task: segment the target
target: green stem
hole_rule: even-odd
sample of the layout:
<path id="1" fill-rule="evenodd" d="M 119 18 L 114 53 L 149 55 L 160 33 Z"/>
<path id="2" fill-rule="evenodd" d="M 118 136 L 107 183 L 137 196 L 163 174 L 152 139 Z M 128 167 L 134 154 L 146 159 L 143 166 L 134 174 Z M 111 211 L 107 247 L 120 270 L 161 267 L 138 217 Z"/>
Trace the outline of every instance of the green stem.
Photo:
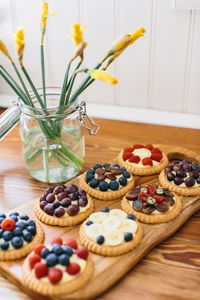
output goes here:
<path id="1" fill-rule="evenodd" d="M 63 83 L 61 93 L 60 99 L 59 106 L 60 107 L 64 105 L 65 97 L 67 91 L 67 87 L 69 72 L 71 65 L 71 63 L 69 63 L 66 70 Z"/>
<path id="2" fill-rule="evenodd" d="M 43 151 L 40 149 L 39 149 L 35 151 L 31 156 L 27 157 L 27 153 L 25 152 L 24 156 L 26 164 L 27 163 L 29 163 L 33 161 L 39 156 L 41 155 Z"/>
<path id="3" fill-rule="evenodd" d="M 82 60 L 80 60 L 80 61 L 77 65 L 69 81 L 69 83 L 67 87 L 67 92 L 68 90 L 65 100 L 64 105 L 67 105 L 68 103 L 72 88 L 77 74 L 76 72 L 79 68 L 82 63 Z"/>
<path id="4" fill-rule="evenodd" d="M 46 106 L 46 92 L 45 77 L 45 70 L 44 55 L 44 48 L 42 43 L 41 48 L 41 66 L 42 76 L 43 92 L 43 97 L 45 108 Z"/>
<path id="5" fill-rule="evenodd" d="M 45 181 L 47 182 L 51 181 L 49 179 L 49 172 L 48 157 L 49 141 L 46 137 L 45 139 L 45 149 L 43 150 L 44 164 L 44 165 Z"/>

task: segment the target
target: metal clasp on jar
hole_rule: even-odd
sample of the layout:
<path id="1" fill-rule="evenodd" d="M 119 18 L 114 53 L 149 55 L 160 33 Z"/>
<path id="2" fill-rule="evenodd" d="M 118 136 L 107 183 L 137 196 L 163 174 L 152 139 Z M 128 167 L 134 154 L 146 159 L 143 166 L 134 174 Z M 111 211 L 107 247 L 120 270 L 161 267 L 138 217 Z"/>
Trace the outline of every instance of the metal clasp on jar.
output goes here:
<path id="1" fill-rule="evenodd" d="M 79 112 L 79 117 L 78 115 L 77 119 L 85 129 L 87 129 L 90 135 L 96 135 L 98 132 L 100 128 L 100 126 L 94 122 L 92 118 L 87 115 L 86 110 L 86 103 L 87 102 L 83 101 L 78 105 L 77 109 Z M 84 119 L 86 118 L 88 120 L 92 127 L 93 128 L 88 127 Z"/>

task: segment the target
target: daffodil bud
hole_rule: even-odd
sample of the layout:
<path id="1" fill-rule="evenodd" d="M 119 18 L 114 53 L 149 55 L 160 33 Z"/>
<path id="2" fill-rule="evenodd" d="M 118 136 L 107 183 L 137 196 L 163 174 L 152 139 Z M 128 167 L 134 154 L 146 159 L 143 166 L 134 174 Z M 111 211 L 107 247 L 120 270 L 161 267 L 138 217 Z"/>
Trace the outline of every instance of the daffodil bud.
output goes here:
<path id="1" fill-rule="evenodd" d="M 114 77 L 103 70 L 94 69 L 90 71 L 89 72 L 90 77 L 91 77 L 96 80 L 104 81 L 112 85 L 118 83 L 118 80 Z"/>
<path id="2" fill-rule="evenodd" d="M 15 44 L 15 48 L 18 55 L 18 56 L 20 63 L 21 64 L 22 64 L 24 49 L 25 42 L 24 41 L 24 29 L 22 28 L 20 28 L 14 36 Z"/>
<path id="3" fill-rule="evenodd" d="M 59 14 L 57 13 L 53 13 L 49 15 L 48 12 L 48 4 L 45 0 L 42 4 L 42 11 L 41 26 L 42 37 L 41 38 L 41 44 L 43 45 L 44 36 L 46 28 L 46 22 L 48 17 L 53 16 Z"/>
<path id="4" fill-rule="evenodd" d="M 77 23 L 73 25 L 73 30 L 72 35 L 73 41 L 74 39 L 75 46 L 77 46 L 82 43 L 83 43 L 83 31 L 86 27 L 78 23 Z"/>
<path id="5" fill-rule="evenodd" d="M 11 60 L 11 59 L 10 55 L 6 46 L 0 38 L 0 51 L 7 57 Z"/>
<path id="6" fill-rule="evenodd" d="M 76 49 L 76 50 L 71 60 L 71 62 L 79 56 L 79 58 L 80 56 L 82 60 L 83 58 L 83 54 L 84 50 L 86 47 L 87 46 L 87 42 L 81 42 Z"/>

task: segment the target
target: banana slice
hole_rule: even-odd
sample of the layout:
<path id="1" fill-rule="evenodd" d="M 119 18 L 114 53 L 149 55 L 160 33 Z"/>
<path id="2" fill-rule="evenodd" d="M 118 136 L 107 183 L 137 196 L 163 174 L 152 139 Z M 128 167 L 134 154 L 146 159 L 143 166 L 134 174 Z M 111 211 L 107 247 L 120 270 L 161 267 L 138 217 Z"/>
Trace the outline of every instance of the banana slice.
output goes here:
<path id="1" fill-rule="evenodd" d="M 88 237 L 89 236 L 92 240 L 96 241 L 97 236 L 100 235 L 104 235 L 103 229 L 101 224 L 97 223 L 94 223 L 89 226 L 85 226 L 85 230 Z"/>
<path id="2" fill-rule="evenodd" d="M 118 230 L 116 230 L 112 231 L 106 232 L 105 236 L 105 240 L 106 244 L 111 245 L 109 246 L 114 246 L 122 244 L 124 241 L 124 236 L 122 232 Z"/>
<path id="3" fill-rule="evenodd" d="M 110 216 L 104 220 L 102 224 L 104 230 L 107 231 L 111 231 L 117 229 L 120 225 L 121 223 L 119 219 L 115 217 L 111 216 Z"/>
<path id="4" fill-rule="evenodd" d="M 123 221 L 127 216 L 127 214 L 123 211 L 119 209 L 112 209 L 111 211 L 110 209 L 109 216 L 117 217 L 115 218 L 117 218 L 121 221 Z"/>
<path id="5" fill-rule="evenodd" d="M 96 213 L 92 213 L 89 218 L 89 220 L 90 220 L 95 223 L 101 223 L 108 217 L 108 213 L 100 212 L 94 212 Z"/>
<path id="6" fill-rule="evenodd" d="M 135 221 L 128 219 L 124 219 L 126 220 L 123 220 L 120 226 L 120 231 L 121 229 L 123 233 L 129 232 L 134 233 L 136 232 L 137 228 L 137 223 Z"/>

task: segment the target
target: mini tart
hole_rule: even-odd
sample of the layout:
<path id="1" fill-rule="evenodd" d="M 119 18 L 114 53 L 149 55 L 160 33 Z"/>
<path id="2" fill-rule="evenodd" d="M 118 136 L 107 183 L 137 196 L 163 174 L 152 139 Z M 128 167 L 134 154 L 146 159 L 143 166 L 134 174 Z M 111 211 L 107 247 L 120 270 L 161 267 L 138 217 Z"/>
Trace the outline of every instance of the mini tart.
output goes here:
<path id="1" fill-rule="evenodd" d="M 79 233 L 81 244 L 87 248 L 92 252 L 105 256 L 117 256 L 128 252 L 134 249 L 141 241 L 143 235 L 143 231 L 142 226 L 135 218 L 133 214 L 128 215 L 123 211 L 119 209 L 114 209 L 109 211 L 109 208 L 103 208 L 101 212 L 96 212 L 90 215 L 90 217 L 81 225 Z"/>
<path id="2" fill-rule="evenodd" d="M 107 163 L 103 165 L 97 164 L 90 169 L 86 172 L 82 174 L 79 182 L 79 186 L 83 189 L 90 195 L 95 198 L 101 200 L 107 200 L 118 199 L 122 197 L 129 190 L 134 186 L 135 182 L 133 176 L 127 171 L 125 167 L 121 167 L 117 164 L 112 165 Z"/>
<path id="3" fill-rule="evenodd" d="M 139 221 L 145 223 L 149 223 L 154 224 L 167 222 L 177 217 L 180 212 L 182 208 L 181 202 L 178 196 L 166 189 L 160 188 L 162 187 L 148 185 L 148 186 L 133 189 L 122 199 L 121 206 L 123 210 L 127 213 L 133 213 Z"/>
<path id="4" fill-rule="evenodd" d="M 144 146 L 142 145 L 136 144 L 132 146 L 134 147 L 126 148 L 120 152 L 118 158 L 119 164 L 125 167 L 131 174 L 140 175 L 150 175 L 158 173 L 169 163 L 166 155 L 158 148 L 153 146 L 154 145 L 148 145 Z"/>
<path id="5" fill-rule="evenodd" d="M 30 253 L 32 251 L 36 244 L 43 242 L 44 238 L 44 232 L 40 224 L 39 223 L 32 220 L 26 215 L 20 215 L 16 212 L 15 212 L 13 213 L 12 213 L 7 217 L 4 214 L 0 214 L 1 226 L 0 225 L 1 230 L 0 247 L 0 260 L 4 261 L 15 260 L 23 257 Z M 12 235 L 12 239 L 8 241 L 6 241 L 9 245 L 7 250 L 3 250 L 2 247 L 2 242 L 6 242 L 2 236 L 3 235 L 2 231 L 6 232 L 10 231 Z M 21 234 L 16 235 L 19 226 L 15 224 L 19 224 L 19 222 L 22 222 L 28 225 L 23 229 Z M 14 245 L 16 246 L 16 237 L 19 244 L 19 239 L 23 241 L 21 246 L 20 248 L 18 243 L 19 248 L 15 248 L 12 244 L 13 243 L 13 239 L 15 239 Z M 35 224 L 34 226 L 30 226 L 35 228 L 34 233 L 30 227 L 27 223 L 27 221 Z M 27 231 L 29 234 L 24 237 L 24 235 Z M 26 219 L 20 219 L 20 217 L 24 217 Z M 9 224 L 9 220 L 13 220 L 10 222 L 10 226 Z M 7 229 L 4 226 L 6 223 Z M 32 233 L 28 230 L 31 229 Z M 5 218 L 2 218 L 2 216 L 5 216 Z M 3 230 L 2 228 L 6 229 L 7 230 Z"/>
<path id="6" fill-rule="evenodd" d="M 93 212 L 94 208 L 93 200 L 91 198 L 84 190 L 80 189 L 74 184 L 70 184 L 66 186 L 61 185 L 54 188 L 48 187 L 44 192 L 40 197 L 40 198 L 35 200 L 34 207 L 34 212 L 37 218 L 41 221 L 46 224 L 52 225 L 67 226 L 71 226 L 80 223 L 84 220 Z"/>
<path id="7" fill-rule="evenodd" d="M 48 254 L 45 259 L 42 256 L 43 251 L 40 252 L 41 261 L 34 264 L 32 257 L 36 254 L 37 255 L 38 251 L 32 253 L 26 258 L 24 262 L 22 271 L 23 279 L 25 286 L 34 291 L 44 295 L 57 296 L 55 295 L 69 294 L 76 291 L 85 286 L 92 276 L 93 272 L 93 263 L 88 255 L 88 250 L 84 248 L 79 248 L 74 250 L 72 247 L 68 246 L 68 251 L 70 248 L 73 253 L 68 256 L 67 263 L 65 257 L 61 265 L 59 261 L 60 254 L 56 254 L 52 251 L 54 255 L 57 257 L 58 263 L 52 266 L 47 265 L 51 263 L 50 259 L 47 264 L 47 260 Z M 57 252 L 61 246 L 62 250 L 65 246 L 57 244 L 50 246 L 45 246 L 42 250 L 47 248 L 52 250 L 55 245 Z M 59 274 L 55 274 L 55 268 L 60 270 L 61 277 L 59 277 Z M 74 263 L 80 267 L 78 268 L 72 266 Z M 75 254 L 78 249 L 79 255 Z M 41 267 L 41 264 L 46 266 Z M 68 245 L 65 242 L 64 245 Z M 68 268 L 70 268 L 70 274 Z M 55 276 L 52 276 L 54 272 Z M 67 254 L 64 252 L 65 256 Z"/>

